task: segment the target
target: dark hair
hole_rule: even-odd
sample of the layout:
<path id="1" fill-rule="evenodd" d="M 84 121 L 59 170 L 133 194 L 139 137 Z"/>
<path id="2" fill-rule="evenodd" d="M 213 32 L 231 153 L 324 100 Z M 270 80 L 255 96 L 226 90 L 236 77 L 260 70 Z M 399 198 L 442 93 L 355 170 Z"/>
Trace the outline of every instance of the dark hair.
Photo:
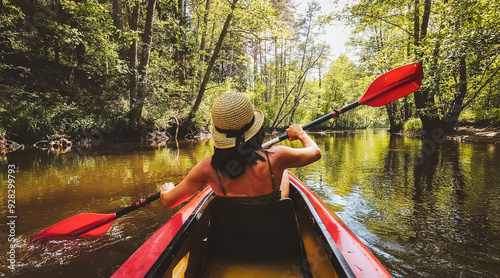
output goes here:
<path id="1" fill-rule="evenodd" d="M 212 157 L 211 165 L 215 171 L 217 171 L 224 176 L 229 178 L 234 179 L 244 174 L 246 165 L 255 164 L 257 159 L 265 161 L 264 157 L 257 153 L 257 151 L 262 151 L 262 145 L 264 137 L 264 132 L 261 128 L 258 133 L 251 138 L 246 142 L 244 142 L 237 146 L 225 149 L 214 148 L 214 153 Z"/>

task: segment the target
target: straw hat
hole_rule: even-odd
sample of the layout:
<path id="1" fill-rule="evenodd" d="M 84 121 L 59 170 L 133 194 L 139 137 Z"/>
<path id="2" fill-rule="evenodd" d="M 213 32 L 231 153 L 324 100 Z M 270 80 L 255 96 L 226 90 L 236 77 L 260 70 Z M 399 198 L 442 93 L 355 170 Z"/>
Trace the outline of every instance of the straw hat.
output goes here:
<path id="1" fill-rule="evenodd" d="M 248 141 L 251 138 L 260 130 L 264 120 L 264 114 L 258 109 L 254 109 L 253 105 L 245 95 L 241 93 L 233 91 L 219 96 L 215 101 L 211 109 L 212 120 L 214 125 L 212 136 L 215 147 L 222 149 L 230 148 L 236 146 L 237 141 L 244 142 Z"/>

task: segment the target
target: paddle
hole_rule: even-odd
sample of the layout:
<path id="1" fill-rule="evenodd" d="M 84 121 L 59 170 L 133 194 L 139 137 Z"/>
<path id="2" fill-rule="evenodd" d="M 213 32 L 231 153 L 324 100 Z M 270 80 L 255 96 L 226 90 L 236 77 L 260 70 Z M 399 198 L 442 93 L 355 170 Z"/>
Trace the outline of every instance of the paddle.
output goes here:
<path id="1" fill-rule="evenodd" d="M 361 99 L 332 112 L 307 124 L 302 127 L 304 130 L 324 122 L 343 113 L 362 105 L 377 107 L 385 105 L 410 94 L 418 89 L 422 82 L 423 75 L 421 67 L 419 63 L 412 63 L 392 70 L 380 76 L 373 81 Z M 276 143 L 288 139 L 288 133 L 262 144 L 262 148 L 267 148 Z"/>
<path id="2" fill-rule="evenodd" d="M 304 126 L 304 130 L 323 122 L 361 105 L 361 104 L 376 107 L 387 104 L 405 96 L 413 92 L 419 88 L 421 84 L 423 75 L 420 64 L 414 63 L 393 70 L 382 75 L 372 82 L 364 95 L 361 99 L 322 117 Z M 33 236 L 35 239 L 46 238 L 64 238 L 87 237 L 95 237 L 104 235 L 109 229 L 116 219 L 143 206 L 160 198 L 161 191 L 151 196 L 150 196 L 115 213 L 107 214 L 102 214 L 90 213 L 77 215 L 62 221 Z M 285 134 L 262 145 L 262 147 L 266 148 L 276 143 L 287 139 L 289 135 Z"/>
<path id="3" fill-rule="evenodd" d="M 93 237 L 103 236 L 107 232 L 116 219 L 160 198 L 161 191 L 155 194 L 139 201 L 117 212 L 108 214 L 87 213 L 73 216 L 56 224 L 31 237 L 35 239 L 48 238 L 60 238 Z"/>

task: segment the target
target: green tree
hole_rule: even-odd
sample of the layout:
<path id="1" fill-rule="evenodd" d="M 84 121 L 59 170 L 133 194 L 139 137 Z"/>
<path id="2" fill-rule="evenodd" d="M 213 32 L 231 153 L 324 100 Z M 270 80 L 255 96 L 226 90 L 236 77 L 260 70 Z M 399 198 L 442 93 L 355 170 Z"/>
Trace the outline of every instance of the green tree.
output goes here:
<path id="1" fill-rule="evenodd" d="M 153 22 L 155 14 L 156 4 L 156 0 L 150 0 L 147 2 L 146 17 L 144 27 L 141 38 L 141 53 L 139 57 L 138 44 L 138 38 L 133 40 L 130 61 L 131 61 L 130 68 L 132 73 L 130 81 L 130 128 L 133 130 L 137 130 L 141 127 L 142 114 L 145 101 L 149 94 L 148 85 L 148 70 L 152 45 L 153 29 Z M 132 18 L 132 30 L 137 31 L 137 25 L 140 4 L 139 1 L 135 1 L 134 6 L 134 10 Z"/>
<path id="2" fill-rule="evenodd" d="M 49 134 L 67 132 L 77 133 L 81 129 L 99 128 L 109 124 L 109 120 L 123 112 L 122 101 L 126 95 L 123 85 L 125 80 L 122 76 L 123 62 L 117 55 L 120 41 L 108 11 L 109 4 L 99 4 L 93 1 L 41 1 L 35 2 L 22 0 L 13 2 L 3 0 L 1 33 L 5 43 L 1 48 L 0 86 L 2 101 L 0 112 L 0 124 L 16 137 L 31 141 L 36 137 Z"/>
<path id="3" fill-rule="evenodd" d="M 359 47 L 363 63 L 370 69 L 386 67 L 385 71 L 409 62 L 418 61 L 423 64 L 425 80 L 422 88 L 414 94 L 414 104 L 418 115 L 421 119 L 425 129 L 430 132 L 437 128 L 449 130 L 456 124 L 464 110 L 484 106 L 479 102 L 484 99 L 485 89 L 489 84 L 493 87 L 498 83 L 499 60 L 498 55 L 499 22 L 498 1 L 434 1 L 426 0 L 422 2 L 418 0 L 408 1 L 395 0 L 389 1 L 362 1 L 345 8 L 344 12 L 333 16 L 350 18 L 349 23 L 353 25 L 357 34 L 352 43 Z M 388 106 L 388 114 L 392 124 L 400 125 L 415 114 L 411 108 L 409 99 L 405 98 L 403 102 L 397 102 Z M 489 96 L 494 95 L 490 90 Z"/>

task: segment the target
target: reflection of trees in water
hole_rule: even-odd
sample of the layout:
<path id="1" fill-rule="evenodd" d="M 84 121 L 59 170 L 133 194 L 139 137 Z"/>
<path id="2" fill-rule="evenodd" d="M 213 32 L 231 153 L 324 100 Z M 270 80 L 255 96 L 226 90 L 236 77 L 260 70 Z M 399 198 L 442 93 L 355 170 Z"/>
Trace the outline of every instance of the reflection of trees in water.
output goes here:
<path id="1" fill-rule="evenodd" d="M 420 156 L 424 156 L 414 167 L 414 192 L 412 198 L 414 205 L 414 227 L 417 239 L 423 239 L 428 233 L 435 234 L 442 232 L 450 233 L 454 228 L 449 225 L 454 223 L 445 217 L 456 217 L 451 214 L 459 213 L 462 209 L 466 195 L 464 188 L 466 187 L 463 169 L 461 168 L 458 144 L 452 143 L 437 145 L 433 152 L 427 152 L 421 150 Z M 438 228 L 434 231 L 432 227 Z M 448 202 L 443 204 L 443 200 Z"/>
<path id="2" fill-rule="evenodd" d="M 498 242 L 499 233 L 498 208 L 499 200 L 487 201 L 492 193 L 498 192 L 499 189 L 491 190 L 493 185 L 483 180 L 485 175 L 492 172 L 492 165 L 482 157 L 483 151 L 475 152 L 476 145 L 472 146 L 451 142 L 435 145 L 432 151 L 420 141 L 422 147 L 412 149 L 399 137 L 390 137 L 388 149 L 384 158 L 383 172 L 392 185 L 392 192 L 386 191 L 387 198 L 395 198 L 389 194 L 400 194 L 402 190 L 404 197 L 391 205 L 395 208 L 383 208 L 390 211 L 401 209 L 401 213 L 394 212 L 393 218 L 382 220 L 390 222 L 380 224 L 390 228 L 391 232 L 398 230 L 399 236 L 391 238 L 404 246 L 405 251 L 394 257 L 407 261 L 413 261 L 420 265 L 419 270 L 423 273 L 435 273 L 436 269 L 446 270 L 452 277 L 461 274 L 471 275 L 480 269 L 488 274 L 496 255 L 491 255 L 491 242 Z M 453 266 L 474 265 L 471 270 L 455 269 Z M 491 182 L 498 182 L 498 177 L 492 177 Z M 480 260 L 472 259 L 472 257 L 484 257 Z M 394 249 L 388 253 L 398 254 Z M 403 212 L 403 208 L 411 209 L 407 212 Z M 498 252 L 498 247 L 492 247 Z"/>
<path id="3" fill-rule="evenodd" d="M 415 203 L 417 213 L 420 209 L 423 213 L 425 208 L 424 204 L 437 201 L 432 196 L 439 186 L 451 186 L 452 189 L 450 199 L 456 205 L 463 206 L 466 195 L 465 189 L 466 185 L 464 173 L 461 164 L 461 160 L 459 150 L 459 145 L 455 143 L 437 145 L 436 148 L 430 155 L 425 155 L 422 150 L 421 155 L 425 157 L 422 163 L 417 163 L 414 168 L 414 176 L 415 176 L 413 200 Z M 427 211 L 430 213 L 433 211 Z"/>
<path id="4" fill-rule="evenodd" d="M 423 260 L 433 261 L 433 259 L 455 263 L 459 260 L 461 265 L 470 261 L 470 256 L 475 253 L 489 253 L 481 247 L 489 243 L 493 236 L 498 235 L 497 230 L 488 219 L 490 212 L 484 205 L 488 205 L 468 195 L 475 194 L 476 190 L 482 191 L 481 187 L 488 186 L 488 184 L 476 184 L 468 182 L 467 175 L 478 175 L 483 165 L 474 165 L 475 173 L 465 171 L 462 161 L 464 157 L 460 152 L 460 144 L 447 142 L 437 146 L 432 153 L 422 151 L 421 155 L 425 155 L 422 163 L 414 164 L 414 191 L 412 198 L 414 205 L 412 228 L 415 232 L 414 243 L 422 250 Z"/>
<path id="5" fill-rule="evenodd" d="M 338 211 L 342 211 L 342 216 L 347 223 L 360 223 L 365 229 L 350 225 L 354 232 L 381 251 L 391 256 L 378 258 L 394 272 L 404 277 L 425 276 L 484 277 L 493 272 L 500 273 L 498 255 L 500 251 L 500 175 L 498 171 L 500 153 L 488 145 L 447 142 L 429 147 L 425 140 L 411 139 L 399 136 L 376 136 L 372 138 L 363 134 L 356 134 L 355 138 L 349 135 L 322 137 L 317 140 L 323 154 L 322 159 L 314 164 L 293 171 L 323 199 Z"/>

